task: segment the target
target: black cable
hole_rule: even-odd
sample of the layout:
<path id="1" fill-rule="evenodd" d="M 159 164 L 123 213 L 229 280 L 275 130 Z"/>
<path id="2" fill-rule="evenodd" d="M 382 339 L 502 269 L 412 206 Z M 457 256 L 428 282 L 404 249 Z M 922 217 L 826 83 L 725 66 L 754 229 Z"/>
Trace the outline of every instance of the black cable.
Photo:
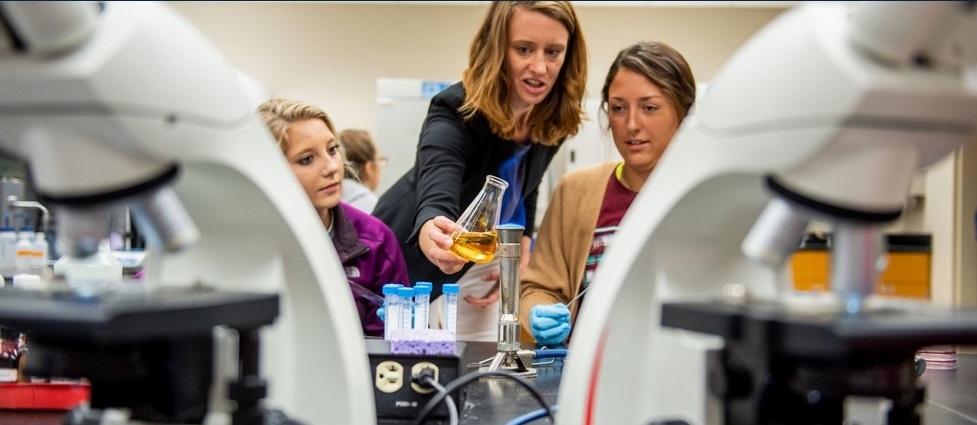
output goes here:
<path id="1" fill-rule="evenodd" d="M 529 391 L 534 398 L 538 401 L 542 408 L 546 409 L 547 415 L 551 420 L 555 422 L 555 418 L 552 413 L 552 409 L 536 388 L 526 380 L 509 372 L 495 371 L 486 371 L 468 374 L 456 379 L 447 385 L 444 392 L 436 395 L 429 401 L 419 413 L 413 425 L 421 425 L 427 417 L 444 399 L 446 395 L 452 393 L 477 380 L 483 377 L 492 376 L 508 378 L 514 380 Z"/>
<path id="2" fill-rule="evenodd" d="M 420 378 L 424 383 L 436 389 L 439 393 L 445 395 L 445 404 L 449 414 L 449 425 L 458 425 L 459 421 L 459 411 L 453 399 L 449 394 L 444 386 L 443 386 L 432 377 L 428 375 L 424 375 Z"/>

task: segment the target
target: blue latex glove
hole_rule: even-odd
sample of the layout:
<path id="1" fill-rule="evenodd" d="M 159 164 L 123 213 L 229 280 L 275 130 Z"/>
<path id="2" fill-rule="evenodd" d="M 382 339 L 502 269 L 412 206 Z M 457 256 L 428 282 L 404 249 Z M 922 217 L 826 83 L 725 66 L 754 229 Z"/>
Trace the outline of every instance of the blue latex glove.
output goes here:
<path id="1" fill-rule="evenodd" d="M 539 345 L 550 346 L 562 344 L 569 335 L 571 327 L 570 324 L 570 312 L 567 306 L 562 303 L 547 305 L 537 305 L 532 308 L 530 314 L 530 325 L 533 335 Z"/>
<path id="2" fill-rule="evenodd" d="M 378 308 L 377 312 L 377 316 L 385 323 L 386 323 L 385 314 L 385 307 L 386 306 L 382 305 Z M 415 312 L 412 308 L 412 310 L 411 319 L 413 323 L 415 316 Z"/>

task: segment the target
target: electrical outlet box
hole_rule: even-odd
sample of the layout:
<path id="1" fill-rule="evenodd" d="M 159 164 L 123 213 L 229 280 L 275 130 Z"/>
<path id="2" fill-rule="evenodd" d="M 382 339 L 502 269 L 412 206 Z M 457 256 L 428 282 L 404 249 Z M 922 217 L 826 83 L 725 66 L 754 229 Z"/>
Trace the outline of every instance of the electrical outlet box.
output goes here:
<path id="1" fill-rule="evenodd" d="M 365 339 L 371 368 L 374 373 L 374 390 L 376 410 L 378 422 L 385 420 L 397 420 L 414 419 L 432 397 L 438 394 L 436 390 L 424 388 L 411 382 L 411 376 L 426 368 L 434 369 L 436 379 L 442 386 L 446 386 L 464 373 L 462 362 L 466 348 L 465 342 L 457 342 L 455 355 L 419 355 L 391 354 L 389 341 L 378 339 Z M 428 416 L 432 418 L 448 418 L 448 413 L 446 404 L 442 403 Z M 453 395 L 456 406 L 460 409 L 464 406 L 465 388 Z"/>

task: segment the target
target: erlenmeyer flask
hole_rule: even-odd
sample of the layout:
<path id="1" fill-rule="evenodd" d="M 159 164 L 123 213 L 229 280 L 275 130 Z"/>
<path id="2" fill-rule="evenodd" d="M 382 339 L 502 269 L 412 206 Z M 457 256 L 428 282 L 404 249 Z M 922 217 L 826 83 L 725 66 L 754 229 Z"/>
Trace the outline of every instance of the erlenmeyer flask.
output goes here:
<path id="1" fill-rule="evenodd" d="M 498 238 L 495 230 L 500 216 L 503 193 L 508 186 L 507 182 L 498 177 L 489 175 L 482 189 L 456 222 L 456 228 L 452 235 L 453 244 L 452 251 L 463 258 L 478 263 L 486 263 L 492 260 L 496 251 Z"/>

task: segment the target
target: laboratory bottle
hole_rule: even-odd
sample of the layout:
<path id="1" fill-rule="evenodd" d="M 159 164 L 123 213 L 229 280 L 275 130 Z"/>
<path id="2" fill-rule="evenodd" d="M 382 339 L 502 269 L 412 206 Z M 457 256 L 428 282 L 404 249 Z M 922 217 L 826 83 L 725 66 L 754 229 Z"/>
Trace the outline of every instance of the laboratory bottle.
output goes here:
<path id="1" fill-rule="evenodd" d="M 413 329 L 427 329 L 429 320 L 430 295 L 433 285 L 429 282 L 418 282 L 414 285 L 415 295 L 415 313 Z"/>
<path id="2" fill-rule="evenodd" d="M 49 259 L 49 244 L 46 238 L 46 234 L 43 232 L 37 232 L 34 239 L 33 249 L 34 261 L 33 268 L 38 272 L 42 271 L 47 267 Z"/>
<path id="3" fill-rule="evenodd" d="M 498 238 L 495 230 L 501 213 L 502 197 L 509 183 L 496 176 L 488 175 L 482 189 L 469 205 L 456 222 L 456 227 L 451 236 L 453 241 L 452 251 L 461 257 L 477 263 L 487 263 L 493 259 L 497 246 Z"/>
<path id="4" fill-rule="evenodd" d="M 410 330 L 412 326 L 413 305 L 414 289 L 409 287 L 398 288 L 398 295 L 401 300 L 400 320 L 399 329 L 406 330 Z"/>
<path id="5" fill-rule="evenodd" d="M 19 233 L 18 239 L 15 245 L 15 273 L 28 273 L 34 264 L 34 244 L 33 239 L 35 234 L 31 226 L 24 226 Z"/>
<path id="6" fill-rule="evenodd" d="M 17 234 L 11 226 L 2 226 L 0 229 L 0 274 L 7 276 L 13 276 L 15 270 L 16 260 L 16 245 L 18 241 Z"/>
<path id="7" fill-rule="evenodd" d="M 453 284 L 447 283 L 443 285 L 442 290 L 445 298 L 444 301 L 443 328 L 452 334 L 456 334 L 457 312 L 457 308 L 459 288 L 459 284 Z"/>
<path id="8" fill-rule="evenodd" d="M 384 297 L 385 320 L 384 321 L 384 339 L 390 339 L 390 334 L 394 327 L 393 325 L 395 321 L 392 318 L 396 316 L 391 316 L 391 310 L 397 293 L 397 289 L 403 286 L 399 284 L 390 283 L 383 285 L 382 290 Z"/>

